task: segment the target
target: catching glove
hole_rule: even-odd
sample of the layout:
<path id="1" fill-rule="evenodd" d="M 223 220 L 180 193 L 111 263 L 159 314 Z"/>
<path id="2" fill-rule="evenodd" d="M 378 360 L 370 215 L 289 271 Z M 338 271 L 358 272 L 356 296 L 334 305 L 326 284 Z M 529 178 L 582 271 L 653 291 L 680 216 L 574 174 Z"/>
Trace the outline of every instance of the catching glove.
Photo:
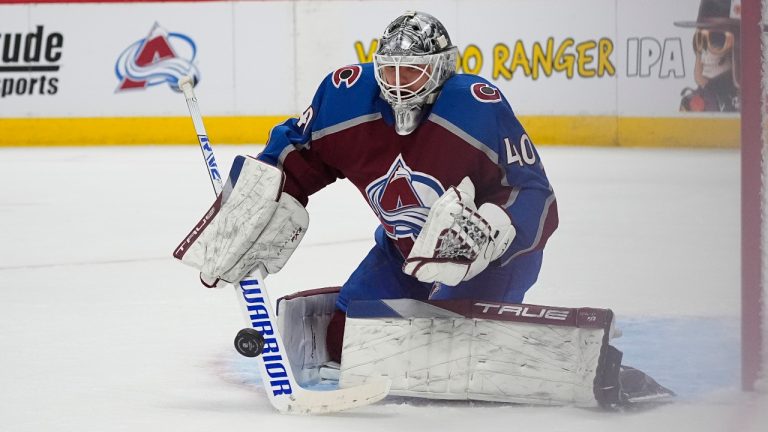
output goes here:
<path id="1" fill-rule="evenodd" d="M 514 239 L 516 231 L 507 212 L 496 204 L 486 203 L 477 209 L 474 202 L 474 186 L 469 177 L 465 177 L 458 186 L 452 187 L 437 200 L 431 208 L 426 221 L 403 267 L 405 273 L 415 277 L 422 282 L 439 282 L 451 286 L 470 279 L 484 270 L 490 262 L 500 257 L 508 248 Z"/>

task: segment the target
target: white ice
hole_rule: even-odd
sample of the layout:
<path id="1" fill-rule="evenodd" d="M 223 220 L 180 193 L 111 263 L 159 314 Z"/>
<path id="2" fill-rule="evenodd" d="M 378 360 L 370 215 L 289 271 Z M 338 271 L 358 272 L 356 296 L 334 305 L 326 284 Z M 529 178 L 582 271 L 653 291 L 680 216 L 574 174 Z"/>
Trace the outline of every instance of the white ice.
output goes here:
<path id="1" fill-rule="evenodd" d="M 171 252 L 212 202 L 212 191 L 197 148 L 151 146 L 103 148 L 13 148 L 0 150 L 4 181 L 0 198 L 0 431 L 223 431 L 286 430 L 447 431 L 485 430 L 534 431 L 764 431 L 768 424 L 767 398 L 739 392 L 740 223 L 739 152 L 732 150 L 671 150 L 541 147 L 540 152 L 558 196 L 561 224 L 546 250 L 543 274 L 526 299 L 528 303 L 612 308 L 618 315 L 625 335 L 615 343 L 625 352 L 625 363 L 644 370 L 680 394 L 678 402 L 646 411 L 614 413 L 565 407 L 537 407 L 459 402 L 440 402 L 389 398 L 371 407 L 334 415 L 310 418 L 278 415 L 272 411 L 250 361 L 235 354 L 231 340 L 244 323 L 232 290 L 205 290 L 197 281 L 196 271 L 171 259 Z M 343 180 L 312 197 L 308 208 L 312 219 L 305 242 L 283 271 L 267 280 L 274 297 L 299 290 L 341 284 L 371 246 L 375 219 L 358 192 Z M 224 172 L 236 153 L 258 153 L 259 147 L 218 146 L 217 155 Z"/>

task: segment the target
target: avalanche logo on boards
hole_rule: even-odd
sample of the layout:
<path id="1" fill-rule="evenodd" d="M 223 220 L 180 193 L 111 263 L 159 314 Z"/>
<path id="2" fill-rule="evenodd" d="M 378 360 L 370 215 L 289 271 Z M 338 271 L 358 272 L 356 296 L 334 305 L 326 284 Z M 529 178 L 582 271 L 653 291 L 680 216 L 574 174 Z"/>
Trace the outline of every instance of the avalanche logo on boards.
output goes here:
<path id="1" fill-rule="evenodd" d="M 121 53 L 115 65 L 115 73 L 120 83 L 116 92 L 135 89 L 141 89 L 166 83 L 174 90 L 178 91 L 178 82 L 181 77 L 191 75 L 195 84 L 200 81 L 200 73 L 194 63 L 196 55 L 196 45 L 190 37 L 179 33 L 169 33 L 156 22 L 151 29 L 148 36 L 133 43 Z"/>
<path id="2" fill-rule="evenodd" d="M 366 194 L 370 205 L 377 215 L 388 236 L 394 239 L 410 238 L 415 240 L 427 218 L 431 206 L 445 191 L 438 180 L 424 173 L 413 171 L 399 154 L 386 174 L 370 183 L 366 188 Z"/>

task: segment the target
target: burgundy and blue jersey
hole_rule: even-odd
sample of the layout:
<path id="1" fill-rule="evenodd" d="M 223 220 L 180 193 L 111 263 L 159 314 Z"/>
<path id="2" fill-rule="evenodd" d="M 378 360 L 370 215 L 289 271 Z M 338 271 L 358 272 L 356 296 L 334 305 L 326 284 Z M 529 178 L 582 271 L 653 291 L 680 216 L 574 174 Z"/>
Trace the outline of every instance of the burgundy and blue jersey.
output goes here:
<path id="1" fill-rule="evenodd" d="M 556 200 L 536 148 L 501 92 L 479 76 L 460 73 L 447 80 L 434 104 L 426 107 L 424 117 L 418 128 L 409 135 L 401 136 L 395 132 L 392 109 L 380 95 L 372 64 L 345 66 L 328 75 L 318 88 L 311 104 L 299 118 L 290 119 L 272 129 L 268 142 L 259 159 L 282 168 L 286 175 L 285 191 L 306 205 L 309 196 L 338 179 L 347 178 L 356 186 L 378 218 L 388 237 L 404 257 L 408 255 L 426 219 L 432 204 L 451 186 L 457 185 L 467 175 L 475 185 L 477 207 L 488 201 L 502 206 L 510 215 L 517 232 L 514 242 L 495 265 L 504 266 L 517 256 L 542 249 L 558 223 Z"/>

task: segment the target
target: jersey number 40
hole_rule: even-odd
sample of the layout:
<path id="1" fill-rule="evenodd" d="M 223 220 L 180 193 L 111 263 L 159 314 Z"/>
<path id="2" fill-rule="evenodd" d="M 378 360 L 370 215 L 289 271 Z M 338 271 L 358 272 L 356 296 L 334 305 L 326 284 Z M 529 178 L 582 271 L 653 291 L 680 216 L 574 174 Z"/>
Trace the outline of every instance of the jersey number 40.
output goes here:
<path id="1" fill-rule="evenodd" d="M 504 137 L 505 148 L 506 146 L 507 164 L 518 163 L 521 167 L 525 164 L 532 165 L 536 163 L 536 155 L 531 141 L 527 134 L 523 134 L 520 139 L 519 145 L 517 146 L 510 142 L 509 138 Z"/>

